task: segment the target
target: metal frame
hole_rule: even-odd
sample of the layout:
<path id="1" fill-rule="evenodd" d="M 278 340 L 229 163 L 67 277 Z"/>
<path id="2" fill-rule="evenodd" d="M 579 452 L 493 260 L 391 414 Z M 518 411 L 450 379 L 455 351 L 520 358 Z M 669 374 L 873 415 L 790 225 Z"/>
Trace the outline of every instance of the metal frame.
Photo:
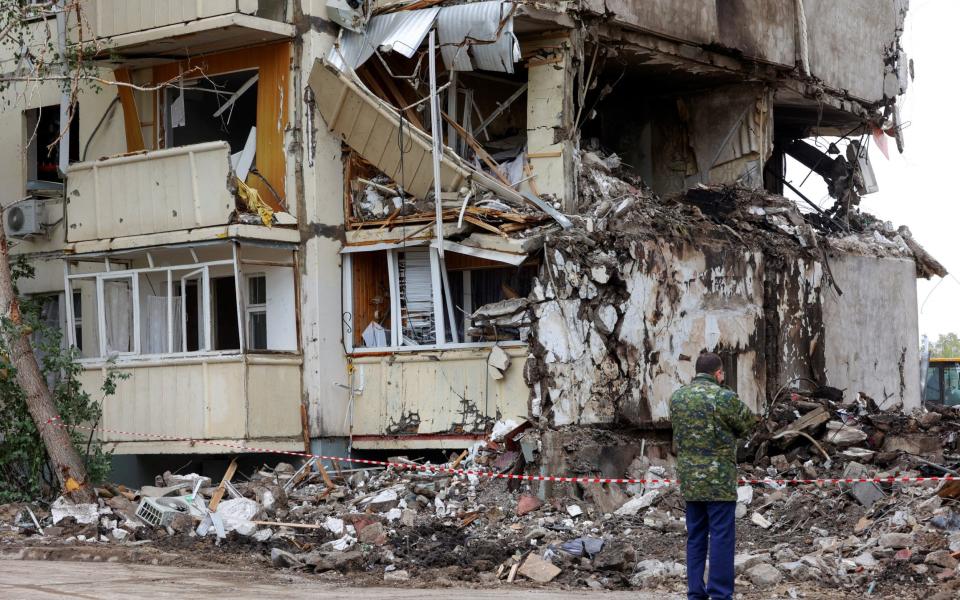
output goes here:
<path id="1" fill-rule="evenodd" d="M 243 354 L 247 352 L 246 309 L 242 282 L 248 279 L 242 268 L 244 263 L 265 263 L 265 261 L 243 261 L 238 244 L 233 244 L 232 258 L 202 262 L 191 247 L 191 257 L 194 262 L 168 266 L 154 266 L 116 270 L 117 264 L 105 256 L 101 272 L 71 273 L 71 260 L 64 261 L 64 282 L 65 300 L 66 337 L 71 347 L 76 345 L 76 317 L 72 305 L 73 282 L 79 280 L 93 281 L 96 295 L 96 309 L 95 324 L 98 336 L 96 356 L 78 359 L 81 364 L 100 363 L 112 357 L 106 353 L 106 320 L 104 281 L 130 279 L 131 285 L 133 322 L 132 339 L 132 351 L 114 354 L 126 361 L 137 359 L 160 359 Z M 167 321 L 166 352 L 143 354 L 141 345 L 140 276 L 153 273 L 166 273 Z M 236 309 L 240 349 L 213 350 L 211 268 L 231 266 L 235 281 Z M 181 297 L 185 303 L 186 280 L 197 280 L 200 287 L 198 299 L 203 320 L 202 337 L 196 350 L 187 351 L 186 318 L 186 306 L 182 311 L 179 325 L 173 323 L 173 297 L 177 277 L 180 285 Z M 174 326 L 180 327 L 182 338 L 180 348 L 174 348 Z M 278 263 L 274 265 L 296 270 L 295 262 L 290 264 Z"/>
<path id="2" fill-rule="evenodd" d="M 456 323 L 456 317 L 445 262 L 435 247 L 429 247 L 434 314 L 437 343 L 421 345 L 403 344 L 400 313 L 399 258 L 398 254 L 403 248 L 380 250 L 386 252 L 390 295 L 391 323 L 389 345 L 380 347 L 354 347 L 353 334 L 348 328 L 356 328 L 357 324 L 352 320 L 343 319 L 343 341 L 347 354 L 356 355 L 445 350 L 469 350 L 496 346 L 509 347 L 525 347 L 526 343 L 519 340 L 508 340 L 496 342 L 478 342 L 460 341 Z M 352 254 L 363 250 L 342 254 L 342 268 L 345 274 L 342 280 L 342 302 L 344 315 L 354 311 Z M 472 286 L 468 271 L 464 271 L 464 292 L 469 293 Z M 447 324 L 451 326 L 451 342 L 446 341 Z M 443 308 L 445 297 L 448 308 Z M 467 306 L 468 312 L 473 307 Z"/>

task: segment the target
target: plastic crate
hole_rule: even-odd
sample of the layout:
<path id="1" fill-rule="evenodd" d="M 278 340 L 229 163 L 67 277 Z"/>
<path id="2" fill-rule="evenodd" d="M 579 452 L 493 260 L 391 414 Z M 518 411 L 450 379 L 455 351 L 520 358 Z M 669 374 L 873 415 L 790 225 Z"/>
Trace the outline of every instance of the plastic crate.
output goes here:
<path id="1" fill-rule="evenodd" d="M 185 500 L 177 498 L 152 498 L 146 497 L 141 499 L 135 514 L 139 518 L 145 523 L 153 527 L 166 527 L 171 521 L 176 514 L 189 514 L 189 508 Z"/>

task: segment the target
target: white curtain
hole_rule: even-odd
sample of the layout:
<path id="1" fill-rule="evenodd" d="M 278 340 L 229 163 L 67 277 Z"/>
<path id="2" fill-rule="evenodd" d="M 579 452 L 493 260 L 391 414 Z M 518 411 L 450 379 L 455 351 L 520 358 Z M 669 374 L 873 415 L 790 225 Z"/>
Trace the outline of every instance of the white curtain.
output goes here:
<path id="1" fill-rule="evenodd" d="M 182 336 L 181 319 L 182 303 L 180 297 L 172 297 L 173 349 L 168 348 L 168 319 L 167 304 L 168 298 L 164 296 L 148 295 L 146 299 L 144 314 L 140 318 L 145 325 L 143 342 L 144 346 L 143 351 L 148 354 L 156 354 L 172 352 L 180 352 L 182 348 Z"/>
<path id="2" fill-rule="evenodd" d="M 104 303 L 106 322 L 106 354 L 123 353 L 132 351 L 132 340 L 131 335 L 133 327 L 132 287 L 129 279 L 119 281 L 104 281 Z"/>

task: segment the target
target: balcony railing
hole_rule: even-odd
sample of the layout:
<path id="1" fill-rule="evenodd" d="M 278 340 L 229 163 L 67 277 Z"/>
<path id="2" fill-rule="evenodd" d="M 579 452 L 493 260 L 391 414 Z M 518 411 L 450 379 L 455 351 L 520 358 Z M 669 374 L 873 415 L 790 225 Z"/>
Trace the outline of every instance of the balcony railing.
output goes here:
<path id="1" fill-rule="evenodd" d="M 176 0 L 172 1 L 142 0 L 86 0 L 84 7 L 88 19 L 92 21 L 97 37 L 104 38 L 149 30 L 167 26 L 188 23 L 208 18 L 234 14 L 239 14 L 264 17 L 273 20 L 284 20 L 284 0 Z"/>
<path id="2" fill-rule="evenodd" d="M 66 203 L 67 241 L 74 242 L 148 234 L 227 224 L 237 204 L 228 183 L 231 173 L 229 144 L 221 141 L 205 143 L 73 164 L 68 171 Z"/>
<path id="3" fill-rule="evenodd" d="M 498 418 L 511 419 L 519 423 L 528 417 L 529 389 L 522 378 L 527 351 L 525 346 L 504 348 L 511 357 L 511 364 L 501 380 L 492 378 L 489 373 L 487 348 L 444 352 L 438 361 L 435 352 L 354 357 L 354 389 L 358 390 L 353 409 L 353 435 L 366 437 L 386 436 L 415 439 L 419 436 L 433 436 L 446 434 L 483 435 L 486 427 Z"/>
<path id="4" fill-rule="evenodd" d="M 192 359 L 125 363 L 119 368 L 131 376 L 119 383 L 115 394 L 104 399 L 102 425 L 106 432 L 101 435 L 104 442 L 118 442 L 117 452 L 176 452 L 213 453 L 226 451 L 211 445 L 196 444 L 192 451 L 178 442 L 158 440 L 157 437 L 189 438 L 195 440 L 226 440 L 287 439 L 302 449 L 301 404 L 301 360 L 299 356 L 277 357 L 262 355 L 235 355 Z M 85 390 L 96 396 L 105 375 L 105 366 L 89 366 L 80 376 Z"/>

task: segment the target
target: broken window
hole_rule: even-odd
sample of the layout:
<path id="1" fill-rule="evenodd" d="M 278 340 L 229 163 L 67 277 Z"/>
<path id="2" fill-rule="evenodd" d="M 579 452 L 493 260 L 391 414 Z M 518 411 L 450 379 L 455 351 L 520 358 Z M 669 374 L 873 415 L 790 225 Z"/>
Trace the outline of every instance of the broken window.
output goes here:
<path id="1" fill-rule="evenodd" d="M 80 291 L 73 291 L 72 296 L 72 301 L 74 320 L 73 328 L 74 342 L 76 348 L 82 352 L 83 348 L 83 320 L 82 299 Z M 65 332 L 64 338 L 67 339 L 68 337 Z"/>
<path id="2" fill-rule="evenodd" d="M 241 152 L 251 131 L 256 125 L 257 105 L 258 71 L 253 69 L 226 74 L 184 80 L 166 90 L 164 99 L 167 122 L 166 147 L 177 147 L 205 142 L 222 140 L 229 142 L 232 152 Z"/>
<path id="3" fill-rule="evenodd" d="M 940 379 L 942 370 L 939 365 L 931 364 L 928 368 L 926 375 L 926 380 L 924 388 L 924 400 L 929 402 L 938 403 L 942 403 L 942 399 L 941 392 L 942 388 Z"/>
<path id="4" fill-rule="evenodd" d="M 458 346 L 507 341 L 521 341 L 526 335 L 526 302 L 537 268 L 535 264 L 511 265 L 483 258 L 448 251 L 442 259 L 435 248 L 421 244 L 376 251 L 363 251 L 356 247 L 345 249 L 345 271 L 351 273 L 345 292 L 345 306 L 349 307 L 345 320 L 344 338 L 350 348 L 388 348 L 392 350 Z M 516 303 L 516 310 L 486 310 L 506 302 Z"/>
<path id="5" fill-rule="evenodd" d="M 36 182 L 63 182 L 58 168 L 60 145 L 58 141 L 62 132 L 60 124 L 60 105 L 51 105 L 24 111 L 27 144 L 26 159 L 28 192 L 40 185 Z M 79 161 L 79 113 L 77 109 L 70 124 L 69 149 L 69 162 Z"/>
<path id="6" fill-rule="evenodd" d="M 155 141 L 156 147 L 167 148 L 217 141 L 227 141 L 232 151 L 231 164 L 239 179 L 257 191 L 260 200 L 276 212 L 285 211 L 286 159 L 283 138 L 290 115 L 287 106 L 289 101 L 290 43 L 284 42 L 200 56 L 158 65 L 152 68 L 152 82 L 162 88 L 156 95 L 155 105 L 158 127 Z"/>
<path id="7" fill-rule="evenodd" d="M 953 406 L 960 405 L 960 365 L 944 366 L 943 373 L 943 403 L 947 406 Z"/>
<path id="8" fill-rule="evenodd" d="M 96 344 L 83 344 L 81 358 L 101 358 L 225 352 L 240 352 L 242 348 L 260 351 L 294 351 L 298 350 L 294 280 L 294 262 L 289 249 L 251 247 L 240 251 L 227 243 L 193 248 L 164 248 L 136 251 L 104 258 L 102 271 L 93 271 L 83 259 L 71 260 L 73 270 L 86 265 L 85 272 L 68 273 L 67 291 L 74 299 L 67 329 L 73 345 L 87 338 L 84 334 L 93 322 Z M 247 263 L 254 263 L 255 273 L 244 274 Z M 93 310 L 85 309 L 84 297 L 94 306 Z M 238 291 L 238 278 L 248 287 Z"/>

